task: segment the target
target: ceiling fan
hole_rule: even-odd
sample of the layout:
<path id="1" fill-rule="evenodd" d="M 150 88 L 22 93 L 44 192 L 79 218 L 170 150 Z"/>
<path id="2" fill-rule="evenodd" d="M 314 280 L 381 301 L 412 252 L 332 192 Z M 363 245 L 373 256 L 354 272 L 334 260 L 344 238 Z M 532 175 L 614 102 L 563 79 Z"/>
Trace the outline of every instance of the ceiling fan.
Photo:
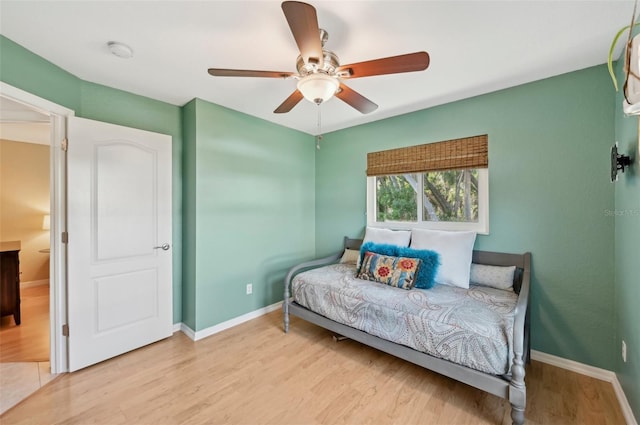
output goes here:
<path id="1" fill-rule="evenodd" d="M 342 80 L 363 77 L 425 70 L 430 63 L 429 55 L 424 51 L 345 65 L 340 65 L 338 57 L 334 52 L 323 49 L 329 34 L 324 30 L 319 28 L 315 8 L 308 4 L 296 1 L 283 1 L 282 8 L 300 52 L 296 62 L 297 73 L 272 71 L 209 68 L 207 72 L 213 76 L 236 77 L 293 78 L 298 80 L 297 89 L 279 106 L 275 109 L 274 113 L 287 113 L 304 98 L 319 105 L 334 96 L 340 99 L 363 114 L 368 114 L 379 106 L 347 86 Z"/>

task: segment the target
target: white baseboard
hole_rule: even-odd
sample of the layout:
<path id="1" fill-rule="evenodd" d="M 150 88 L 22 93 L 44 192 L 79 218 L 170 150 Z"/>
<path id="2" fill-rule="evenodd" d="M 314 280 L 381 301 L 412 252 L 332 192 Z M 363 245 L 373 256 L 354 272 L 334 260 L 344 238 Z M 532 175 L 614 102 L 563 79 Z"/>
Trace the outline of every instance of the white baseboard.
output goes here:
<path id="1" fill-rule="evenodd" d="M 616 377 L 615 373 L 611 371 L 591 366 L 570 360 L 545 353 L 534 350 L 531 350 L 531 359 L 555 366 L 587 376 L 608 382 L 612 382 Z"/>
<path id="2" fill-rule="evenodd" d="M 50 281 L 49 279 L 43 279 L 41 280 L 40 280 L 20 282 L 20 287 L 22 288 L 26 288 L 44 285 L 49 285 Z"/>
<path id="3" fill-rule="evenodd" d="M 611 383 L 618 400 L 627 424 L 628 425 L 638 425 L 632 410 L 629 404 L 625 394 L 615 373 L 611 371 L 587 365 L 577 362 L 552 355 L 534 350 L 531 350 L 531 359 L 558 367 L 587 376 L 607 382 Z"/>
<path id="4" fill-rule="evenodd" d="M 174 324 L 174 332 L 180 330 L 192 340 L 197 341 L 222 331 L 231 328 L 240 324 L 276 310 L 282 307 L 282 301 L 276 303 L 248 313 L 199 331 L 195 331 L 183 323 Z"/>
<path id="5" fill-rule="evenodd" d="M 175 323 L 173 326 L 173 333 L 180 332 L 180 331 L 190 338 L 190 339 L 195 340 L 195 333 L 190 327 L 185 324 L 181 322 L 179 323 Z"/>
<path id="6" fill-rule="evenodd" d="M 617 375 L 615 379 L 612 383 L 615 393 L 618 399 L 626 421 L 628 425 L 639 425 L 630 406 L 627 399 L 625 394 L 617 377 Z"/>
<path id="7" fill-rule="evenodd" d="M 179 326 L 179 330 L 189 337 L 191 339 L 195 341 L 196 335 L 195 331 L 194 331 L 184 323 L 180 323 Z"/>

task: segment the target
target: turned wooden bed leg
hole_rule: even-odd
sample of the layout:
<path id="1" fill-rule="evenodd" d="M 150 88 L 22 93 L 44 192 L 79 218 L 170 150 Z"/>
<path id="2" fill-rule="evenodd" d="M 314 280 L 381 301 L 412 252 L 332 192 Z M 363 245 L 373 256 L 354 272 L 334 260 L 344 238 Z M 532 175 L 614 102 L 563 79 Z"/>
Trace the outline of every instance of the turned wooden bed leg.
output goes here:
<path id="1" fill-rule="evenodd" d="M 511 416 L 513 425 L 523 425 L 525 421 L 524 408 L 514 407 L 516 406 L 512 405 L 511 409 Z"/>
<path id="2" fill-rule="evenodd" d="M 522 353 L 515 353 L 512 368 L 512 377 L 509 390 L 509 400 L 511 404 L 511 416 L 513 425 L 523 425 L 525 421 L 526 391 L 525 383 L 524 379 L 525 375 L 524 362 L 523 364 Z"/>

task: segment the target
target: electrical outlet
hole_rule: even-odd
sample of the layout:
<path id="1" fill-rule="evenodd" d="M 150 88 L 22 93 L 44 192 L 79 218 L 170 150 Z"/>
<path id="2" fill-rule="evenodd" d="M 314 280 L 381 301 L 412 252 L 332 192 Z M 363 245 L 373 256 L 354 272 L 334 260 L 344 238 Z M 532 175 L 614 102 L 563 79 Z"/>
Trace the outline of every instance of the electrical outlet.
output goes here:
<path id="1" fill-rule="evenodd" d="M 248 295 L 252 294 L 252 284 L 250 283 L 246 285 L 246 294 Z"/>
<path id="2" fill-rule="evenodd" d="M 624 340 L 622 340 L 622 356 L 623 362 L 627 363 L 627 349 L 626 344 Z"/>

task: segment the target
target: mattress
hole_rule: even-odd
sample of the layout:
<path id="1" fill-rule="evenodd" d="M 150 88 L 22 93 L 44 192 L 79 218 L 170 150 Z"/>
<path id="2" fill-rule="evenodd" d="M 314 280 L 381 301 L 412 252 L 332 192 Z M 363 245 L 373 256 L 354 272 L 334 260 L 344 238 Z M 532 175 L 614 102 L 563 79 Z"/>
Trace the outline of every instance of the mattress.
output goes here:
<path id="1" fill-rule="evenodd" d="M 440 285 L 427 290 L 417 289 L 406 290 L 356 278 L 356 266 L 347 264 L 335 264 L 299 273 L 292 282 L 292 294 L 294 301 L 310 310 L 330 319 L 376 336 L 485 373 L 503 375 L 509 373 L 512 357 L 513 327 L 517 296 L 514 292 L 486 287 L 471 285 L 469 289 Z"/>

